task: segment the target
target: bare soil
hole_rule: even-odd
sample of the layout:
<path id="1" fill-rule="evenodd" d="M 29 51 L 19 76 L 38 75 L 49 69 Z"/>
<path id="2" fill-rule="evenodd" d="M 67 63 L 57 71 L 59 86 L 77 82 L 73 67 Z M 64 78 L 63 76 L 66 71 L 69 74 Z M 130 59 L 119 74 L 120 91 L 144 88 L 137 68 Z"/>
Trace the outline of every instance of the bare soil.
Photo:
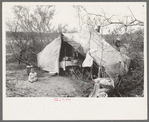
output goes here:
<path id="1" fill-rule="evenodd" d="M 26 69 L 26 65 L 22 64 L 20 65 L 19 66 L 17 62 L 11 62 L 6 64 L 6 96 L 9 97 L 86 97 L 86 90 L 90 88 L 92 88 L 93 87 L 89 84 L 91 83 L 80 82 L 74 78 L 73 77 L 59 76 L 50 76 L 48 73 L 37 70 L 36 71 L 38 75 L 38 81 L 33 83 L 31 83 L 28 81 L 28 77 Z M 89 93 L 92 90 L 90 89 Z"/>

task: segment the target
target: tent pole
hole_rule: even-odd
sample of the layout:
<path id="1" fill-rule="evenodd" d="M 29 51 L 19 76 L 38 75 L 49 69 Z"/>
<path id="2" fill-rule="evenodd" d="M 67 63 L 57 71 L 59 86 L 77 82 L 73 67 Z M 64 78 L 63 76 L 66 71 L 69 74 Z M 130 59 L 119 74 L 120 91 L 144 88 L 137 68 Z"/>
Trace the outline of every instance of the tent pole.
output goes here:
<path id="1" fill-rule="evenodd" d="M 91 72 L 90 74 L 91 76 L 90 75 L 91 79 L 93 79 L 93 75 L 92 77 L 93 71 L 93 64 L 91 67 Z"/>
<path id="2" fill-rule="evenodd" d="M 66 46 L 65 48 L 65 77 L 66 75 Z"/>
<path id="3" fill-rule="evenodd" d="M 100 78 L 100 67 L 98 67 L 98 78 Z"/>

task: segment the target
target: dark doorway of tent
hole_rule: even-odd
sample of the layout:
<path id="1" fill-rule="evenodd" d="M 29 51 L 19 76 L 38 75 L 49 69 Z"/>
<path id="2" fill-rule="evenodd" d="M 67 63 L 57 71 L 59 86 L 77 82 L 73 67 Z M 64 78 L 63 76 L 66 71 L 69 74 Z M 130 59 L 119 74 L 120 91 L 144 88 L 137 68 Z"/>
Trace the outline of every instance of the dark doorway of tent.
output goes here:
<path id="1" fill-rule="evenodd" d="M 94 62 L 92 67 L 82 67 L 82 64 L 85 59 L 85 55 L 83 55 L 80 53 L 79 53 L 77 49 L 76 49 L 66 42 L 62 40 L 61 48 L 60 52 L 59 63 L 60 72 L 59 73 L 60 76 L 65 76 L 72 77 L 72 76 L 79 80 L 87 81 L 91 81 L 93 79 L 98 77 L 98 65 Z"/>

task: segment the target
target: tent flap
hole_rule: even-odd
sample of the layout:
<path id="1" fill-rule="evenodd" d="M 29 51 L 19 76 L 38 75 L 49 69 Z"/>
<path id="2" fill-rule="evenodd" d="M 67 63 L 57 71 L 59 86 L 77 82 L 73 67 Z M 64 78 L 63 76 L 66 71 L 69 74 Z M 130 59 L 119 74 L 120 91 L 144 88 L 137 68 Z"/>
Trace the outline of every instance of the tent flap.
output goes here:
<path id="1" fill-rule="evenodd" d="M 89 54 L 89 52 L 87 52 L 86 57 L 83 63 L 82 62 L 82 67 L 91 67 L 93 64 L 93 59 Z"/>
<path id="2" fill-rule="evenodd" d="M 39 67 L 46 71 L 52 72 L 59 73 L 59 59 L 61 44 L 61 39 L 59 38 L 57 38 L 54 40 L 44 48 L 41 52 L 37 54 L 37 58 L 38 66 Z"/>

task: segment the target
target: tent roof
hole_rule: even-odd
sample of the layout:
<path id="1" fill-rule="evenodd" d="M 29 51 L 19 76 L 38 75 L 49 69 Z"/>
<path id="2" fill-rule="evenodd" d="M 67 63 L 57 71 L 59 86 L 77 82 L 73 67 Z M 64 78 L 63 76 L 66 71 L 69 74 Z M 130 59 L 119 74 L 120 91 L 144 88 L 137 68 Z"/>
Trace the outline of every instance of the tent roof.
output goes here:
<path id="1" fill-rule="evenodd" d="M 84 56 L 85 56 L 86 52 L 84 50 L 85 48 L 83 46 L 79 41 L 80 40 L 78 36 L 80 36 L 76 33 L 72 33 L 74 34 L 68 33 L 64 33 L 62 34 L 63 36 L 63 41 L 67 42 L 69 44 L 81 54 Z"/>
<path id="2" fill-rule="evenodd" d="M 116 75 L 117 74 L 123 75 L 127 73 L 130 63 L 130 58 L 113 48 L 110 44 L 105 41 L 105 40 L 101 35 L 94 31 L 90 32 L 92 33 L 64 33 L 63 32 L 62 37 L 57 38 L 54 40 L 48 45 L 39 53 L 37 54 L 38 66 L 47 71 L 54 72 L 59 72 L 59 58 L 61 46 L 62 41 L 64 41 L 71 45 L 74 48 L 81 54 L 85 56 L 86 56 L 87 52 L 99 66 L 104 65 L 105 67 L 105 71 L 112 76 Z"/>
<path id="3" fill-rule="evenodd" d="M 91 56 L 92 56 L 95 62 L 99 65 L 111 65 L 117 63 L 119 63 L 119 61 L 124 61 L 128 59 L 129 60 L 130 58 L 126 56 L 127 55 L 121 53 L 115 49 L 107 42 L 105 40 L 100 34 L 95 31 L 92 31 L 92 33 L 63 33 L 63 40 L 70 44 L 73 47 L 80 53 L 85 56 L 88 50 L 89 51 Z"/>

